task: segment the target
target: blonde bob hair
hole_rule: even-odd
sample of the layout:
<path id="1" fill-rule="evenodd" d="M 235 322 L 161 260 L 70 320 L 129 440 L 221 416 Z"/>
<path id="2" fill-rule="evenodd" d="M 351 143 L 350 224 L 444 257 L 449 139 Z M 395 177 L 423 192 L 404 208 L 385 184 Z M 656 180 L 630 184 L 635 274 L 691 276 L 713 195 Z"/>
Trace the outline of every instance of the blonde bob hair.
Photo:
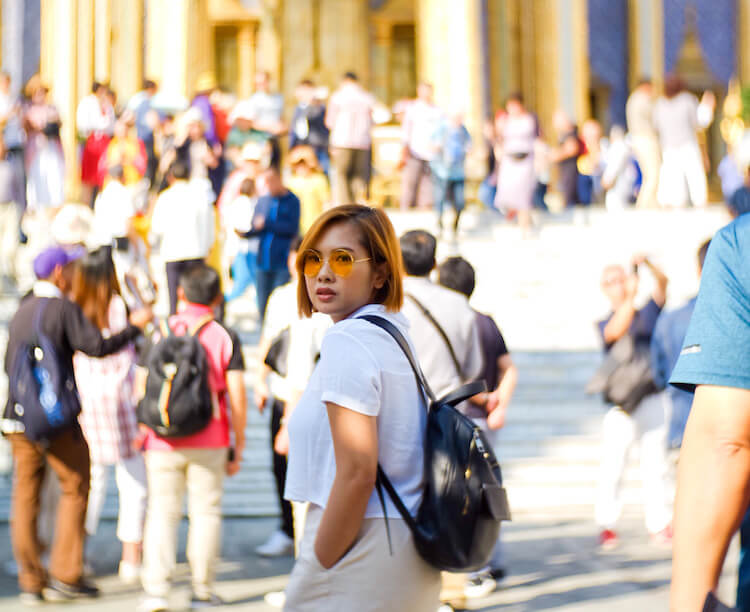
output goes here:
<path id="1" fill-rule="evenodd" d="M 300 280 L 298 284 L 298 307 L 300 316 L 310 317 L 313 311 L 313 306 L 307 291 L 303 269 L 305 251 L 314 247 L 320 238 L 332 225 L 347 222 L 358 229 L 360 243 L 370 255 L 372 265 L 386 264 L 386 280 L 383 286 L 375 293 L 373 301 L 384 305 L 387 310 L 394 312 L 399 311 L 403 305 L 402 266 L 402 258 L 400 245 L 390 220 L 382 210 L 356 204 L 336 206 L 319 216 L 305 235 L 297 254 L 296 267 Z"/>

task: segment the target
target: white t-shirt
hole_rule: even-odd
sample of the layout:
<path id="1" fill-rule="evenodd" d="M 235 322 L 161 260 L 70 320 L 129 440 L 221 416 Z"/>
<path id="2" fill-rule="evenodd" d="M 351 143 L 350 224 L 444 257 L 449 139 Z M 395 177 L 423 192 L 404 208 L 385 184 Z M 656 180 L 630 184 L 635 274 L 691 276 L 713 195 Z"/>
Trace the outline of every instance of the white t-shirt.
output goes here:
<path id="1" fill-rule="evenodd" d="M 224 252 L 233 256 L 240 253 L 257 253 L 260 241 L 258 237 L 248 238 L 243 238 L 237 235 L 235 230 L 245 232 L 251 229 L 257 198 L 244 195 L 240 195 L 227 205 L 222 212 L 223 221 L 226 229 L 226 236 L 224 244 Z"/>
<path id="2" fill-rule="evenodd" d="M 321 507 L 326 506 L 336 472 L 334 449 L 325 402 L 331 402 L 356 412 L 377 417 L 378 449 L 379 461 L 407 508 L 414 514 L 422 498 L 424 470 L 424 445 L 427 411 L 426 404 L 407 360 L 394 340 L 382 329 L 356 317 L 371 313 L 386 318 L 396 325 L 408 341 L 408 323 L 400 313 L 388 313 L 383 306 L 370 304 L 360 309 L 350 317 L 333 325 L 323 339 L 320 358 L 304 394 L 292 414 L 289 424 L 290 445 L 285 497 L 293 501 L 308 501 Z M 374 489 L 365 512 L 365 518 L 384 517 L 377 493 Z M 386 494 L 387 511 L 390 517 L 399 517 L 398 512 Z"/>
<path id="3" fill-rule="evenodd" d="M 114 238 L 120 238 L 128 236 L 129 223 L 136 213 L 136 209 L 132 193 L 125 185 L 113 179 L 104 188 L 95 200 L 94 211 L 94 234 L 98 243 L 103 244 L 111 244 Z"/>

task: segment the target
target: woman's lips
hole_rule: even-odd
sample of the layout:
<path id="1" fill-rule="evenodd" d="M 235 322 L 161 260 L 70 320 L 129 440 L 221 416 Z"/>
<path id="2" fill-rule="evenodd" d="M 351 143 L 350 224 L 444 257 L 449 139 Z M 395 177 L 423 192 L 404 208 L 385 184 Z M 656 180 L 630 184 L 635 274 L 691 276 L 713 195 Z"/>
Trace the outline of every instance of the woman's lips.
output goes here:
<path id="1" fill-rule="evenodd" d="M 326 303 L 331 301 L 335 298 L 336 294 L 333 290 L 325 288 L 321 288 L 316 290 L 316 296 L 319 301 Z"/>

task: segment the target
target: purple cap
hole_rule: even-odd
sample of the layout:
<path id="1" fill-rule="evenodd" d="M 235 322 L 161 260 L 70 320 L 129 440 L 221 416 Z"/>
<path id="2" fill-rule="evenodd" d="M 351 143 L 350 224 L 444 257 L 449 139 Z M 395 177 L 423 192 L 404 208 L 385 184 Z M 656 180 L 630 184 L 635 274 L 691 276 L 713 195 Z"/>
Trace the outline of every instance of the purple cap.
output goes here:
<path id="1" fill-rule="evenodd" d="M 37 278 L 41 280 L 49 278 L 56 266 L 64 266 L 78 259 L 84 255 L 87 251 L 82 247 L 77 247 L 66 249 L 60 246 L 52 246 L 47 248 L 37 255 L 33 262 L 33 269 Z"/>

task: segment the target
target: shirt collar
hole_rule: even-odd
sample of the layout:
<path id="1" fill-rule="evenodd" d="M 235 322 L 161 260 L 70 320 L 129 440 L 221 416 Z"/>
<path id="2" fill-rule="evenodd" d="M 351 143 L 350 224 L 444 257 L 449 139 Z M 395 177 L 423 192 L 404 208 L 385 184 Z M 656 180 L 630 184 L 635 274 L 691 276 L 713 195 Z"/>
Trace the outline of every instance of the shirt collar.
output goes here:
<path id="1" fill-rule="evenodd" d="M 33 293 L 36 297 L 55 298 L 63 298 L 64 296 L 58 287 L 52 283 L 46 280 L 37 280 L 33 287 Z"/>
<path id="2" fill-rule="evenodd" d="M 404 315 L 400 312 L 388 312 L 383 304 L 367 304 L 357 310 L 344 320 L 348 320 L 366 315 L 376 315 L 391 319 L 395 323 L 403 328 L 408 329 L 409 325 L 408 321 Z"/>

